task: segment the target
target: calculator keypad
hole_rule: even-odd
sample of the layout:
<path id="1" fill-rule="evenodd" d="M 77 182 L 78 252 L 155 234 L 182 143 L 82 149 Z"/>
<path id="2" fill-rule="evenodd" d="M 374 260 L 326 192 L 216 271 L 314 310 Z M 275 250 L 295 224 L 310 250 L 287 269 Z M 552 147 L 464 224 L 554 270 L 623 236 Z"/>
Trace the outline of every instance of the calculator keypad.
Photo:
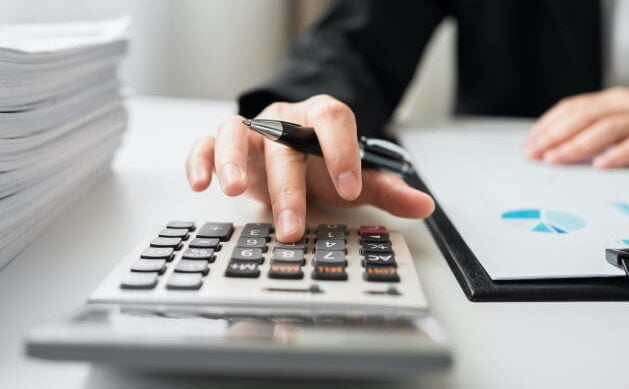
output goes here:
<path id="1" fill-rule="evenodd" d="M 376 282 L 396 283 L 400 282 L 396 257 L 388 229 L 383 226 L 362 226 L 351 234 L 346 225 L 334 224 L 323 224 L 307 231 L 308 236 L 290 244 L 280 242 L 275 239 L 273 226 L 268 223 L 249 223 L 242 228 L 237 236 L 232 236 L 235 230 L 232 223 L 205 223 L 197 230 L 194 222 L 174 221 L 169 223 L 152 238 L 149 245 L 140 254 L 120 283 L 121 289 L 154 289 L 164 277 L 166 290 L 200 290 L 212 268 L 218 266 L 220 275 L 226 279 L 234 278 L 249 279 L 287 280 L 332 281 L 336 283 L 349 280 L 353 273 L 348 271 L 348 256 L 359 254 L 360 261 L 354 264 L 362 269 L 361 282 Z M 227 253 L 217 253 L 224 245 L 228 245 Z M 301 288 L 286 288 L 277 290 L 310 290 Z M 322 294 L 325 288 L 313 283 Z M 365 294 L 377 294 L 381 292 L 369 290 Z M 266 266 L 265 257 L 270 262 Z"/>

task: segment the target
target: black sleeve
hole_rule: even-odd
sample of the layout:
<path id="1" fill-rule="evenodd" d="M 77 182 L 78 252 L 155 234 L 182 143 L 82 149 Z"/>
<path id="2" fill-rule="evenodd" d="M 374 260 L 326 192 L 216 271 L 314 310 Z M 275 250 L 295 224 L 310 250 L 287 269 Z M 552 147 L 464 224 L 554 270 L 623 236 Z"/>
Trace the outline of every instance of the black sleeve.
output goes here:
<path id="1" fill-rule="evenodd" d="M 448 1 L 430 0 L 336 0 L 314 27 L 295 42 L 288 57 L 276 77 L 267 83 L 244 93 L 239 99 L 239 113 L 246 117 L 254 117 L 267 105 L 276 101 L 296 102 L 318 94 L 329 94 L 349 105 L 355 113 L 361 134 L 369 136 L 381 136 L 383 128 L 398 104 L 413 75 L 422 52 L 434 29 L 448 12 Z"/>

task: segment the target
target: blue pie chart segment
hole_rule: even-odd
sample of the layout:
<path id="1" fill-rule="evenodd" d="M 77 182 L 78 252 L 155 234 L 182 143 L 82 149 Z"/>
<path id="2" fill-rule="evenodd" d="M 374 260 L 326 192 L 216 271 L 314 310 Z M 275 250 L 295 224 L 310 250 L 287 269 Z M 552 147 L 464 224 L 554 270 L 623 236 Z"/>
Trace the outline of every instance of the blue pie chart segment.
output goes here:
<path id="1" fill-rule="evenodd" d="M 579 216 L 570 213 L 552 210 L 538 209 L 518 209 L 505 212 L 500 217 L 505 221 L 515 223 L 533 232 L 555 234 L 564 234 L 584 228 L 587 224 L 585 220 Z"/>

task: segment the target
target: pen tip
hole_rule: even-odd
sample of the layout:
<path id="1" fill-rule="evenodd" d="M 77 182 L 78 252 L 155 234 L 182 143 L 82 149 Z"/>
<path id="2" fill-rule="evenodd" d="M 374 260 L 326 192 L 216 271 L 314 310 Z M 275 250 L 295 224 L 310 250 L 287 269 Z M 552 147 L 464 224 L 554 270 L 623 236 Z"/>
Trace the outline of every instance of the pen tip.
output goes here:
<path id="1" fill-rule="evenodd" d="M 244 125 L 249 127 L 250 125 L 251 127 L 251 121 L 248 119 L 243 120 L 242 122 Z"/>

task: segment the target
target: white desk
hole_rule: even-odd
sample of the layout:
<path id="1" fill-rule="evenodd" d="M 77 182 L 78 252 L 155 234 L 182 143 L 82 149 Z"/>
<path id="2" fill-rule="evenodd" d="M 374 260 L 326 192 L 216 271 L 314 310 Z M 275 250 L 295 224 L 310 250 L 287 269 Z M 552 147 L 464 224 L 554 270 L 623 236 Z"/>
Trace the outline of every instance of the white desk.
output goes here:
<path id="1" fill-rule="evenodd" d="M 527 388 L 540 387 L 573 388 L 619 388 L 628 386 L 625 370 L 629 338 L 629 303 L 469 303 L 465 297 L 423 224 L 417 221 L 399 220 L 371 208 L 341 210 L 315 206 L 309 211 L 313 222 L 341 219 L 349 224 L 353 221 L 394 225 L 407 237 L 434 313 L 449 331 L 454 343 L 455 365 L 449 373 L 424 377 L 415 382 L 385 383 L 349 383 L 285 380 L 171 376 L 116 370 L 79 363 L 50 363 L 25 358 L 22 353 L 21 335 L 31 326 L 64 315 L 80 306 L 113 265 L 153 227 L 171 219 L 232 220 L 239 223 L 270 218 L 269 212 L 245 198 L 224 198 L 215 187 L 202 194 L 191 193 L 186 185 L 183 168 L 185 157 L 194 139 L 214 131 L 216 124 L 234 110 L 231 103 L 141 97 L 130 100 L 131 128 L 111 173 L 68 210 L 0 274 L 0 388 L 144 388 L 179 387 L 245 388 L 254 387 L 282 388 L 332 386 L 364 388 L 395 387 Z"/>

